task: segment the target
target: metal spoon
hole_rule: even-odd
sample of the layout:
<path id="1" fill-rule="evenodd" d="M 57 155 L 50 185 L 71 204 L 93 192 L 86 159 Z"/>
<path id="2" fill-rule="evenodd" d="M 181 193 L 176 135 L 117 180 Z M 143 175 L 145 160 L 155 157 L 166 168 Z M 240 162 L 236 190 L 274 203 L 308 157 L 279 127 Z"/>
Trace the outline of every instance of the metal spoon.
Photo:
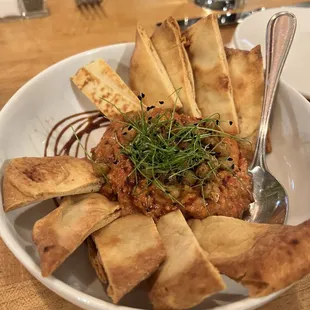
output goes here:
<path id="1" fill-rule="evenodd" d="M 267 27 L 266 38 L 266 62 L 264 98 L 260 126 L 255 151 L 254 158 L 249 168 L 249 172 L 253 178 L 253 194 L 255 202 L 250 204 L 249 213 L 245 218 L 246 221 L 255 222 L 274 223 L 283 224 L 286 220 L 288 212 L 288 197 L 284 188 L 268 170 L 265 159 L 266 142 L 266 138 L 269 126 L 269 121 L 276 91 L 281 73 L 292 43 L 296 29 L 297 21 L 294 14 L 287 12 L 281 12 L 274 15 L 270 20 Z"/>

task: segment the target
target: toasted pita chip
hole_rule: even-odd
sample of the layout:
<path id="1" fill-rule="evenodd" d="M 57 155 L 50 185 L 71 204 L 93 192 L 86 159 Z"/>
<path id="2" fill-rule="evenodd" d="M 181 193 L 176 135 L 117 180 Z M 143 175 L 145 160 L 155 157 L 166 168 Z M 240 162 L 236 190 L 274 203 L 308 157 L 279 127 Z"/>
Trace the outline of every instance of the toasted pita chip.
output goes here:
<path id="1" fill-rule="evenodd" d="M 229 48 L 225 48 L 226 55 L 232 84 L 236 109 L 239 121 L 239 126 L 240 130 L 239 135 L 243 138 L 250 138 L 255 143 L 252 139 L 259 126 L 261 115 L 264 87 L 264 72 L 263 63 L 260 46 L 257 46 L 250 51 Z"/>
<path id="2" fill-rule="evenodd" d="M 149 294 L 150 299 L 155 309 L 185 309 L 190 308 L 200 303 L 203 299 L 212 294 L 224 289 L 225 285 L 217 269 L 210 263 L 186 222 L 181 212 L 178 210 L 161 217 L 157 225 L 158 230 L 163 240 L 167 254 L 167 258 L 157 272 L 150 278 L 153 282 L 152 288 Z"/>
<path id="3" fill-rule="evenodd" d="M 122 112 L 124 113 L 132 111 L 138 111 L 142 109 L 136 96 L 123 81 L 118 75 L 106 62 L 101 59 L 99 59 L 83 67 L 71 78 L 73 83 L 94 103 L 103 114 L 109 118 L 113 118 Z"/>
<path id="4" fill-rule="evenodd" d="M 264 91 L 264 73 L 263 62 L 261 52 L 261 48 L 259 45 L 248 51 L 229 48 L 225 48 L 233 90 L 234 99 L 239 122 L 240 134 L 239 132 L 240 137 L 245 138 L 251 142 L 252 151 L 254 150 L 256 143 L 257 135 L 260 122 L 263 99 Z M 271 151 L 270 137 L 268 135 L 267 152 Z"/>
<path id="5" fill-rule="evenodd" d="M 108 283 L 107 277 L 103 267 L 103 265 L 99 255 L 95 244 L 92 238 L 93 237 L 88 237 L 87 240 L 88 250 L 88 254 L 90 262 L 96 273 L 100 281 L 105 285 L 109 284 Z"/>
<path id="6" fill-rule="evenodd" d="M 4 173 L 3 186 L 4 208 L 5 212 L 9 211 L 40 201 L 46 200 L 50 198 L 94 192 L 100 189 L 102 182 L 100 178 L 96 176 L 91 162 L 85 159 L 80 159 L 67 156 L 58 156 L 54 157 L 46 157 L 42 158 L 36 157 L 20 158 L 12 159 L 6 168 Z"/>
<path id="7" fill-rule="evenodd" d="M 120 216 L 120 207 L 118 203 L 110 201 L 101 194 L 93 193 L 74 196 L 64 198 L 60 206 L 46 216 L 35 223 L 33 230 L 33 240 L 38 250 L 40 257 L 40 261 L 42 276 L 46 277 L 53 273 L 77 247 L 81 245 L 86 238 L 95 231 L 105 226 Z"/>
<path id="8" fill-rule="evenodd" d="M 251 297 L 258 297 L 268 295 L 289 285 L 302 278 L 310 272 L 310 220 L 307 221 L 297 226 L 261 224 L 251 223 L 232 218 L 217 216 L 213 216 L 202 220 L 190 220 L 189 224 L 202 248 L 208 253 L 209 260 L 218 268 L 220 272 L 239 282 L 249 289 L 249 293 Z"/>
<path id="9" fill-rule="evenodd" d="M 177 96 L 176 91 L 171 82 L 165 68 L 160 59 L 149 37 L 141 25 L 138 24 L 136 34 L 136 46 L 131 60 L 130 73 L 130 86 L 136 94 L 142 93 L 146 94 L 143 103 L 149 106 L 160 106 L 159 101 L 165 101 L 165 108 L 173 108 L 175 104 L 177 109 L 181 108 L 182 104 Z"/>
<path id="10" fill-rule="evenodd" d="M 165 257 L 165 250 L 155 225 L 152 218 L 139 214 L 134 214 L 119 219 L 92 234 L 92 236 L 97 248 L 99 261 L 102 262 L 109 284 L 107 292 L 115 304 L 126 294 L 142 281 L 149 277 L 158 267 Z"/>
<path id="11" fill-rule="evenodd" d="M 193 116 L 198 118 L 202 116 L 195 100 L 195 93 L 193 72 L 189 61 L 188 56 L 181 38 L 181 32 L 176 20 L 172 17 L 169 17 L 161 26 L 157 28 L 151 38 L 151 40 L 162 62 L 175 89 L 180 89 L 179 93 L 179 98 L 183 105 L 183 112 L 187 115 Z"/>
<path id="12" fill-rule="evenodd" d="M 223 44 L 219 29 L 216 15 L 212 14 L 202 19 L 184 31 L 183 34 L 186 40 L 186 44 L 189 57 L 193 69 L 196 94 L 196 101 L 203 117 L 207 117 L 218 112 L 222 121 L 221 125 L 224 131 L 231 134 L 236 134 L 239 132 L 238 119 L 234 103 L 231 82 L 229 75 L 228 67 Z"/>

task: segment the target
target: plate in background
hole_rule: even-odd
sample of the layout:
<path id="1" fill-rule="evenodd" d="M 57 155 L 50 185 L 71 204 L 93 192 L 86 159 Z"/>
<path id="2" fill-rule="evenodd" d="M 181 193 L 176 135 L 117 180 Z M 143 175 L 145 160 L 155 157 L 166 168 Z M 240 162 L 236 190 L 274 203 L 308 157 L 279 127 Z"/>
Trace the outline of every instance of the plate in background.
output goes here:
<path id="1" fill-rule="evenodd" d="M 238 25 L 234 34 L 233 41 L 234 45 L 238 48 L 248 50 L 259 44 L 262 46 L 262 51 L 265 51 L 265 33 L 268 21 L 275 13 L 283 11 L 289 11 L 296 15 L 297 19 L 297 28 L 294 40 L 284 68 L 283 70 L 282 77 L 286 82 L 296 89 L 310 100 L 310 82 L 309 78 L 310 68 L 310 8 L 302 7 L 284 7 L 282 8 L 270 9 L 258 12 L 246 18 L 243 22 Z"/>

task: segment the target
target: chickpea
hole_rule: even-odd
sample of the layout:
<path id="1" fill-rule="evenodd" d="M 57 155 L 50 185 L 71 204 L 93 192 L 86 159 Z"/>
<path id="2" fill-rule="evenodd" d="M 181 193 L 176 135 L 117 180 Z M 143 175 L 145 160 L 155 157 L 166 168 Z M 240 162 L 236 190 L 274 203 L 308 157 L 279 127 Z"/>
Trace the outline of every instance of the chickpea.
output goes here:
<path id="1" fill-rule="evenodd" d="M 133 129 L 131 130 L 124 131 L 128 134 L 125 135 L 125 139 L 129 142 L 132 142 L 135 138 L 137 134 L 136 130 Z"/>
<path id="2" fill-rule="evenodd" d="M 211 147 L 214 146 L 220 142 L 220 137 L 207 137 L 203 139 L 202 142 L 204 145 L 208 145 L 208 143 Z"/>
<path id="3" fill-rule="evenodd" d="M 214 151 L 220 154 L 220 156 L 229 156 L 231 152 L 230 148 L 228 144 L 224 142 L 223 142 L 219 144 L 214 148 Z"/>
<path id="4" fill-rule="evenodd" d="M 186 185 L 184 186 L 184 190 L 185 194 L 187 192 L 192 192 L 192 188 L 190 186 Z"/>
<path id="5" fill-rule="evenodd" d="M 104 163 L 100 162 L 102 163 L 95 162 L 94 167 L 94 168 L 96 175 L 101 176 L 106 176 L 108 173 L 110 169 L 109 166 Z"/>
<path id="6" fill-rule="evenodd" d="M 204 186 L 203 191 L 204 195 L 206 199 L 209 199 L 215 202 L 215 203 L 219 201 L 220 195 L 220 189 L 217 183 L 213 182 L 209 182 L 211 183 L 208 183 Z"/>
<path id="7" fill-rule="evenodd" d="M 195 176 L 194 172 L 193 172 L 189 170 L 188 170 L 186 171 L 185 171 L 183 179 L 183 184 L 191 186 L 194 186 L 196 184 L 197 180 L 196 176 Z"/>
<path id="8" fill-rule="evenodd" d="M 225 157 L 219 157 L 218 159 L 222 167 L 226 168 L 227 169 L 233 169 L 234 165 L 235 166 L 233 161 L 232 158 L 228 158 L 228 159 Z"/>
<path id="9" fill-rule="evenodd" d="M 209 158 L 209 163 L 213 169 L 214 168 L 217 167 L 219 164 L 218 160 L 215 156 L 211 156 L 210 160 Z"/>
<path id="10" fill-rule="evenodd" d="M 207 177 L 210 171 L 211 171 L 209 165 L 205 164 L 207 163 L 204 163 L 200 164 L 196 170 L 196 174 L 199 178 L 203 179 Z"/>
<path id="11" fill-rule="evenodd" d="M 166 187 L 168 192 L 170 193 L 170 195 L 177 199 L 180 197 L 181 193 L 180 187 L 179 189 L 177 186 L 171 185 Z"/>

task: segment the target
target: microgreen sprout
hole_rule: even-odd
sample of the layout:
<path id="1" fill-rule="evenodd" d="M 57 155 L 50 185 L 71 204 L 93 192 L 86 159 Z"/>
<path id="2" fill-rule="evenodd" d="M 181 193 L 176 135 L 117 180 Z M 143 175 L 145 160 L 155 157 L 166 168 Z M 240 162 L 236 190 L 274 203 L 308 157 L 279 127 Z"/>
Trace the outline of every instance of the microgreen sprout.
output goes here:
<path id="1" fill-rule="evenodd" d="M 201 191 L 201 195 L 206 205 L 204 191 L 204 187 L 209 182 L 217 178 L 217 172 L 220 170 L 227 170 L 233 175 L 238 178 L 234 169 L 234 164 L 229 157 L 224 157 L 217 151 L 222 147 L 230 147 L 225 143 L 225 138 L 234 139 L 240 142 L 244 141 L 244 139 L 225 133 L 221 127 L 222 120 L 220 120 L 220 115 L 217 113 L 205 118 L 198 120 L 183 122 L 176 112 L 176 104 L 179 99 L 179 95 L 180 89 L 175 91 L 177 97 L 174 104 L 173 109 L 163 109 L 153 112 L 154 106 L 145 107 L 143 102 L 144 94 L 138 96 L 141 109 L 140 112 L 131 117 L 124 113 L 110 102 L 120 113 L 123 117 L 124 123 L 124 127 L 128 130 L 135 130 L 136 134 L 132 140 L 127 143 L 121 143 L 115 134 L 115 138 L 120 147 L 122 153 L 128 157 L 133 164 L 133 170 L 128 177 L 135 173 L 136 186 L 142 177 L 147 181 L 147 186 L 154 185 L 174 202 L 183 207 L 184 207 L 177 197 L 172 196 L 168 189 L 174 180 L 182 181 L 186 176 L 189 171 L 192 172 L 195 184 L 193 188 L 199 186 Z M 203 176 L 195 173 L 202 164 L 206 165 L 206 172 Z M 164 101 L 157 101 L 160 105 L 164 105 Z"/>

